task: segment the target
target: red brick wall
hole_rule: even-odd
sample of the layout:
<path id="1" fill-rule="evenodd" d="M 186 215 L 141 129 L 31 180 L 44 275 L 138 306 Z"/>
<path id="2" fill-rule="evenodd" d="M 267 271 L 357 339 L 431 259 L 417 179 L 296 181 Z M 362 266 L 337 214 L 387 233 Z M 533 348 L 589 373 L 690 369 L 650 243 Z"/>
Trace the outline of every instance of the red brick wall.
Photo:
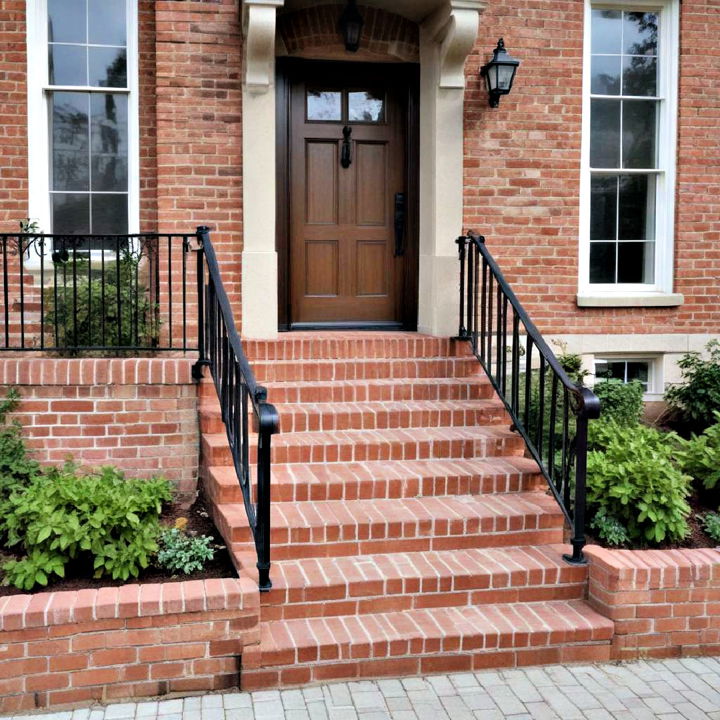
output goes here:
<path id="1" fill-rule="evenodd" d="M 613 655 L 616 659 L 676 657 L 694 655 L 717 655 L 720 651 L 720 552 L 713 549 L 689 550 L 622 551 L 605 549 L 593 546 L 586 549 L 590 564 L 588 600 L 596 610 L 615 622 L 615 635 L 613 639 Z"/>
<path id="2" fill-rule="evenodd" d="M 259 642 L 259 604 L 257 586 L 250 579 L 219 579 L 147 585 L 130 585 L 114 588 L 0 597 L 0 712 L 9 714 L 38 708 L 59 707 L 103 701 L 223 689 L 239 685 L 240 658 L 244 647 Z"/>
<path id="3" fill-rule="evenodd" d="M 27 172 L 27 134 L 26 49 L 25 0 L 1 0 L 0 5 L 0 99 L 0 229 L 5 232 L 14 232 L 18 230 L 18 221 L 28 215 L 27 202 L 28 185 Z"/>
<path id="4" fill-rule="evenodd" d="M 14 359 L 0 358 L 0 392 L 4 396 L 7 386 L 17 386 L 23 400 L 14 416 L 20 422 L 34 457 L 44 464 L 62 464 L 70 454 L 79 463 L 89 466 L 115 465 L 134 477 L 149 477 L 160 474 L 174 482 L 181 496 L 190 496 L 195 493 L 198 473 L 199 437 L 197 410 L 197 388 L 190 375 L 192 360 L 176 359 L 89 359 L 67 360 L 31 357 Z"/>
<path id="5" fill-rule="evenodd" d="M 720 55 L 702 50 L 711 46 L 720 29 L 720 8 L 711 0 L 685 0 L 681 5 L 680 99 L 676 231 L 675 291 L 685 295 L 685 304 L 679 308 L 576 308 L 582 91 L 583 2 L 566 0 L 550 4 L 539 0 L 507 0 L 489 4 L 481 22 L 481 38 L 467 65 L 465 192 L 465 225 L 487 235 L 488 244 L 541 330 L 556 333 L 620 333 L 717 332 L 720 322 L 717 283 L 720 272 Z M 489 108 L 478 70 L 489 58 L 497 38 L 503 36 L 510 52 L 522 61 L 512 92 L 496 109 Z"/>

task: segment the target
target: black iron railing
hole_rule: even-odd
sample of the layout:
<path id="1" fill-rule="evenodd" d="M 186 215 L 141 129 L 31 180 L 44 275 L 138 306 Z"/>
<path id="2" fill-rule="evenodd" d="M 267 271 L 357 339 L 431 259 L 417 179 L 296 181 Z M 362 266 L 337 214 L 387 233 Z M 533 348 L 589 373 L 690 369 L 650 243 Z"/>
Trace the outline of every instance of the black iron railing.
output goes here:
<path id="1" fill-rule="evenodd" d="M 145 352 L 197 350 L 197 329 L 190 324 L 189 304 L 195 303 L 193 265 L 189 260 L 196 234 L 80 235 L 20 234 L 0 234 L 0 351 L 52 351 L 64 355 L 94 354 L 123 355 Z"/>
<path id="2" fill-rule="evenodd" d="M 266 402 L 267 394 L 266 389 L 258 385 L 245 355 L 236 329 L 230 304 L 223 285 L 208 228 L 202 227 L 196 232 L 200 250 L 197 257 L 198 315 L 200 320 L 199 337 L 200 358 L 196 367 L 196 376 L 200 376 L 203 364 L 209 367 L 220 403 L 222 419 L 225 425 L 233 462 L 241 487 L 250 528 L 252 532 L 257 552 L 260 591 L 269 591 L 272 586 L 269 576 L 270 564 L 270 524 L 271 438 L 279 429 L 279 418 L 275 407 Z M 255 479 L 251 465 L 251 441 L 257 438 Z M 251 417 L 258 435 L 251 434 Z"/>
<path id="3" fill-rule="evenodd" d="M 515 428 L 523 436 L 531 456 L 535 459 L 572 528 L 573 553 L 564 557 L 572 563 L 584 563 L 586 488 L 587 436 L 588 420 L 599 416 L 600 406 L 598 398 L 588 389 L 571 380 L 525 311 L 485 245 L 485 238 L 471 232 L 458 239 L 460 266 L 460 338 L 469 340 L 473 350 L 510 414 Z"/>

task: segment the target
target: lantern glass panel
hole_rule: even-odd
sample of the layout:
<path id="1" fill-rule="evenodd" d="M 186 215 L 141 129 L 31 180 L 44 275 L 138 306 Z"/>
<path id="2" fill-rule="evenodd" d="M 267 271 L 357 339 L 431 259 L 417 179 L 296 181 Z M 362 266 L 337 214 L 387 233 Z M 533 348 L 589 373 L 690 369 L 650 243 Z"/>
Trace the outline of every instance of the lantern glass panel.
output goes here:
<path id="1" fill-rule="evenodd" d="M 509 65 L 501 65 L 497 67 L 497 73 L 498 77 L 497 82 L 497 89 L 503 91 L 509 91 L 511 86 L 515 69 L 515 66 Z"/>

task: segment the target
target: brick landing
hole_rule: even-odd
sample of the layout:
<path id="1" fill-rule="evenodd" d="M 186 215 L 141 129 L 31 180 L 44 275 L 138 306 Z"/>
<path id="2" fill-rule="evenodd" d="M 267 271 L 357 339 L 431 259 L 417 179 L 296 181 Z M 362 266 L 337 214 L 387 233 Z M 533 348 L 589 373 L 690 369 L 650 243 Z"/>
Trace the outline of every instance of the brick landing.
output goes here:
<path id="1" fill-rule="evenodd" d="M 282 433 L 273 439 L 272 592 L 261 596 L 261 639 L 259 645 L 244 648 L 240 686 L 244 689 L 284 687 L 330 679 L 394 676 L 571 661 L 609 660 L 613 624 L 584 603 L 587 570 L 563 563 L 563 515 L 546 491 L 536 465 L 524 457 L 524 446 L 485 375 L 462 343 L 410 333 L 288 333 L 276 341 L 248 341 L 245 346 L 258 378 L 281 413 Z M 218 524 L 242 574 L 254 575 L 255 558 L 240 491 L 235 477 L 213 387 L 206 381 L 201 390 L 202 472 Z"/>

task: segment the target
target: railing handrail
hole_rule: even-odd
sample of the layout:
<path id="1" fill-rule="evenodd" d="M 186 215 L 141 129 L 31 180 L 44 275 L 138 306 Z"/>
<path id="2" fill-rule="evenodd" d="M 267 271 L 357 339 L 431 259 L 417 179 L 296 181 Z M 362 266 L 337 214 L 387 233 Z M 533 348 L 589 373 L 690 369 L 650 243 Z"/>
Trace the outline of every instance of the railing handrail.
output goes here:
<path id="1" fill-rule="evenodd" d="M 584 562 L 582 551 L 585 541 L 585 492 L 588 421 L 600 415 L 600 400 L 590 389 L 572 381 L 519 300 L 487 247 L 483 236 L 469 231 L 457 239 L 461 264 L 459 337 L 471 341 L 474 352 L 524 440 L 531 455 L 537 462 L 564 514 L 573 527 L 573 554 L 565 558 L 574 563 Z M 562 473 L 558 487 L 554 474 L 556 449 L 554 436 L 557 419 L 557 389 L 565 393 L 566 402 L 563 406 Z M 540 354 L 538 427 L 533 432 L 528 423 L 532 393 L 532 347 Z M 543 460 L 545 441 L 543 433 L 546 388 L 544 374 L 548 369 L 552 371 L 552 400 L 550 408 L 548 456 Z M 521 374 L 518 348 L 520 323 L 525 328 L 525 347 L 528 355 L 525 368 L 524 413 L 520 411 L 519 383 Z M 508 381 L 507 353 L 508 309 L 505 302 L 513 309 L 512 376 Z M 481 317 L 477 318 L 480 263 L 474 264 L 466 249 L 474 246 L 482 260 L 482 300 Z M 568 415 L 571 411 L 576 419 L 576 433 L 572 439 L 568 434 Z M 574 498 L 571 498 L 570 475 L 573 459 L 575 463 Z M 493 327 L 493 290 L 497 294 L 496 323 Z M 492 340 L 496 334 L 497 339 L 495 367 L 493 371 Z M 496 287 L 486 281 L 486 268 Z M 507 397 L 507 385 L 511 385 L 511 399 Z M 502 338 L 507 346 L 500 347 Z M 572 396 L 574 403 L 567 401 Z"/>
<path id="2" fill-rule="evenodd" d="M 200 357 L 196 366 L 195 377 L 201 377 L 201 366 L 208 366 L 213 377 L 221 408 L 221 416 L 225 426 L 234 467 L 240 484 L 250 527 L 254 538 L 258 559 L 259 589 L 265 593 L 273 587 L 269 577 L 270 565 L 270 532 L 271 436 L 279 432 L 279 416 L 275 407 L 266 402 L 267 392 L 257 381 L 243 349 L 228 296 L 222 278 L 208 227 L 197 227 L 198 255 L 198 328 Z M 251 498 L 251 479 L 249 465 L 249 436 L 247 409 L 244 399 L 246 391 L 257 420 L 258 447 L 257 452 L 257 507 L 253 506 Z M 219 339 L 215 334 L 218 328 L 209 326 L 209 318 L 217 319 L 205 299 L 209 289 L 208 301 L 212 298 L 219 310 L 224 339 L 233 357 L 230 365 L 224 357 L 215 358 L 218 367 L 213 363 L 211 346 Z M 236 368 L 240 374 L 239 385 L 230 368 Z M 205 268 L 208 282 L 205 287 Z"/>

